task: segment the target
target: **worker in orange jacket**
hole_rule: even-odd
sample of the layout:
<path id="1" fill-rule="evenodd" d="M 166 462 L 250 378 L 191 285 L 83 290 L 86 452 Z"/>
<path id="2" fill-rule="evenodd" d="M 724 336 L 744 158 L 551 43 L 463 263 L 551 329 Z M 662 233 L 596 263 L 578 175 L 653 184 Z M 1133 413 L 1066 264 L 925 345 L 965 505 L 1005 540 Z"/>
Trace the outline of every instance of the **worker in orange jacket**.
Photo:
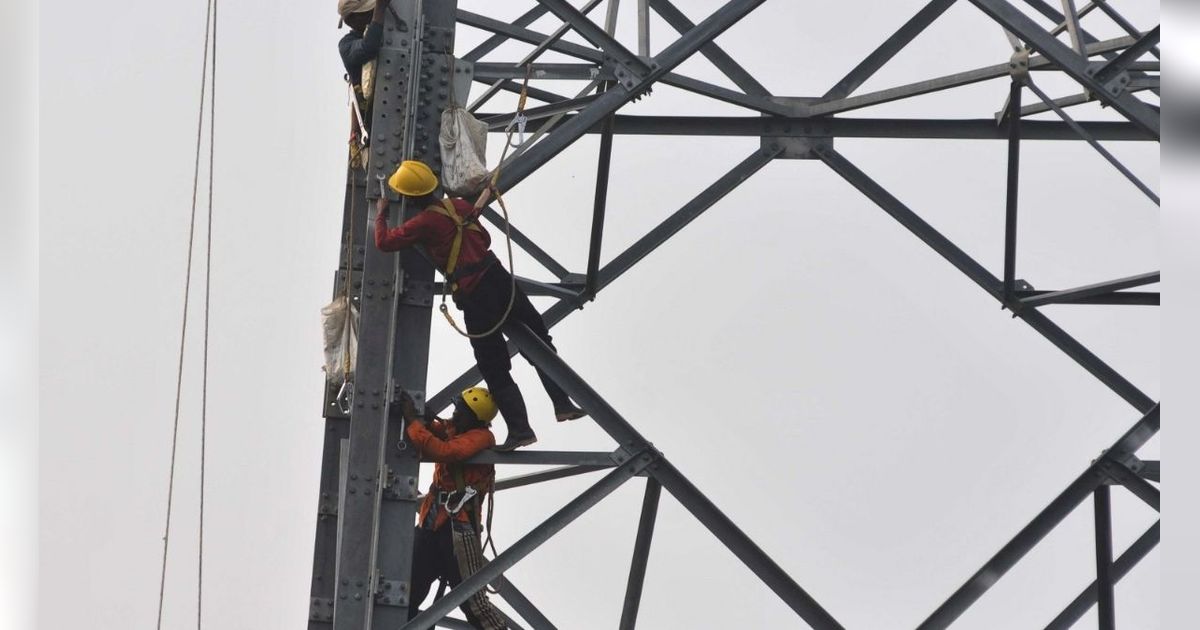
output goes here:
<path id="1" fill-rule="evenodd" d="M 488 426 L 497 413 L 497 407 L 487 389 L 475 387 L 464 391 L 454 399 L 454 413 L 448 421 L 434 419 L 427 423 L 417 414 L 410 398 L 402 397 L 401 408 L 408 425 L 407 432 L 409 441 L 427 461 L 436 462 L 432 483 L 420 506 L 418 524 L 415 531 L 410 595 L 409 620 L 416 616 L 434 581 L 441 578 L 453 587 L 485 566 L 480 536 L 482 528 L 482 498 L 493 489 L 495 473 L 492 464 L 467 464 L 463 462 L 495 445 L 495 438 Z M 504 617 L 489 600 L 485 588 L 472 595 L 461 607 L 471 625 L 479 630 L 505 630 L 508 626 Z"/>
<path id="2" fill-rule="evenodd" d="M 446 281 L 454 286 L 453 301 L 463 311 L 467 332 L 475 336 L 470 339 L 480 373 L 493 395 L 508 428 L 505 442 L 495 447 L 497 451 L 508 451 L 537 442 L 536 435 L 530 425 L 524 398 L 510 373 L 512 365 L 507 345 L 501 332 L 495 329 L 501 321 L 511 321 L 525 325 L 550 347 L 554 347 L 547 326 L 522 289 L 513 283 L 512 277 L 490 250 L 491 237 L 478 220 L 479 208 L 462 198 L 446 199 L 438 192 L 439 180 L 426 163 L 406 159 L 388 180 L 388 186 L 408 199 L 408 203 L 422 209 L 399 227 L 390 228 L 388 224 L 388 203 L 386 198 L 378 199 L 374 230 L 375 245 L 382 251 L 391 252 L 420 244 L 442 272 L 451 271 Z M 556 420 L 562 422 L 583 417 L 586 413 L 574 405 L 569 396 L 541 369 L 536 370 L 553 404 Z"/>

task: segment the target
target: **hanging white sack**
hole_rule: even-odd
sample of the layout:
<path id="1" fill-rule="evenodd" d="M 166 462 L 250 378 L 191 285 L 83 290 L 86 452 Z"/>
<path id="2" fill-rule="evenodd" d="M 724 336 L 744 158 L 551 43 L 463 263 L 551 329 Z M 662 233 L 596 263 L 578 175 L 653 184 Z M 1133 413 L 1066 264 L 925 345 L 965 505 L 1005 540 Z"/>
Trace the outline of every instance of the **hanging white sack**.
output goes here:
<path id="1" fill-rule="evenodd" d="M 352 378 L 357 355 L 358 309 L 351 305 L 347 310 L 348 300 L 344 297 L 339 297 L 321 309 L 322 323 L 324 334 L 324 352 L 325 364 L 323 368 L 329 383 L 339 383 Z"/>
<path id="2" fill-rule="evenodd" d="M 452 107 L 442 113 L 439 139 L 441 147 L 442 171 L 442 184 L 449 194 L 459 196 L 472 196 L 483 188 L 489 176 L 489 172 L 486 166 L 486 144 L 488 128 L 486 124 L 478 120 L 463 107 Z"/>

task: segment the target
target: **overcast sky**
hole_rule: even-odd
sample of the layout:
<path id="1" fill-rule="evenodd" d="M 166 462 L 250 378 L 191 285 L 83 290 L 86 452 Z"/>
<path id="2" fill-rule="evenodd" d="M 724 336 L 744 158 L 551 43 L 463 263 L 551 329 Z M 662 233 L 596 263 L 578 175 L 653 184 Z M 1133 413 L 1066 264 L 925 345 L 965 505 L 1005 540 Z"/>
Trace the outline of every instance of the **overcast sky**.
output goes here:
<path id="1" fill-rule="evenodd" d="M 560 354 L 833 615 L 848 628 L 906 628 L 921 621 L 1138 418 L 1139 414 L 819 162 L 781 160 L 768 166 L 553 331 Z M 57 123 L 42 139 L 42 194 L 55 208 L 41 216 L 41 627 L 144 628 L 154 625 L 168 468 L 204 15 L 203 3 L 119 2 L 43 6 L 41 117 Z M 319 308 L 328 301 L 338 253 L 347 119 L 334 4 L 269 1 L 220 4 L 204 587 L 206 628 L 290 630 L 306 623 L 322 434 Z M 1083 142 L 1023 143 L 1018 274 L 1039 288 L 1063 288 L 1160 269 L 1157 209 Z M 1001 274 L 1006 145 L 988 141 L 837 140 L 836 148 L 992 271 Z M 920 1 L 808 3 L 773 0 L 723 35 L 718 42 L 776 95 L 819 96 L 924 4 Z M 644 628 L 799 627 L 791 611 L 664 492 L 640 617 Z M 561 628 L 611 628 L 617 623 L 641 498 L 641 480 L 629 483 L 509 572 L 510 578 Z M 758 139 L 617 137 L 614 148 L 604 260 L 609 259 L 757 148 Z M 1040 628 L 1095 574 L 1090 503 L 1086 503 L 959 620 L 958 628 Z M 506 195 L 516 224 L 573 271 L 585 268 L 598 141 L 587 136 Z M 863 87 L 863 92 L 1005 61 L 1010 51 L 1000 29 L 969 3 L 961 1 Z M 164 626 L 178 629 L 194 623 L 200 344 L 190 337 Z M 1043 310 L 1151 397 L 1160 396 L 1159 309 L 1057 305 Z M 584 476 L 498 494 L 495 537 L 502 550 L 596 479 Z M 987 118 L 1004 103 L 1009 83 L 1000 80 L 853 113 L 848 116 Z M 517 363 L 541 449 L 600 450 L 614 445 L 587 421 L 557 426 L 532 369 Z M 1159 556 L 1156 550 L 1117 586 L 1117 621 L 1158 628 Z M 435 318 L 428 388 L 436 390 L 470 364 L 470 347 Z M 751 114 L 660 86 L 625 114 Z M 1117 489 L 1114 538 L 1118 553 L 1156 520 L 1154 511 Z M 1158 188 L 1158 145 L 1108 142 L 1108 148 L 1154 189 Z M 533 4 L 463 1 L 460 6 L 509 21 Z M 1144 30 L 1159 22 L 1155 3 L 1120 3 L 1124 15 Z M 719 73 L 698 56 L 679 72 L 728 86 Z M 1097 13 L 1083 22 L 1100 39 L 1124 35 Z M 678 2 L 696 22 L 720 5 L 715 0 Z M 634 2 L 625 2 L 618 35 L 634 43 Z M 1056 97 L 1079 89 L 1043 73 L 1034 78 Z M 532 260 L 517 254 L 518 274 L 550 279 Z M 676 34 L 656 20 L 651 48 L 662 49 Z M 528 48 L 514 43 L 488 58 L 515 62 Z M 484 34 L 462 27 L 456 50 L 469 50 Z M 1114 119 L 1098 106 L 1072 109 L 1079 119 Z M 513 99 L 498 98 L 488 111 L 509 111 Z M 1140 455 L 1157 460 L 1157 438 Z"/>

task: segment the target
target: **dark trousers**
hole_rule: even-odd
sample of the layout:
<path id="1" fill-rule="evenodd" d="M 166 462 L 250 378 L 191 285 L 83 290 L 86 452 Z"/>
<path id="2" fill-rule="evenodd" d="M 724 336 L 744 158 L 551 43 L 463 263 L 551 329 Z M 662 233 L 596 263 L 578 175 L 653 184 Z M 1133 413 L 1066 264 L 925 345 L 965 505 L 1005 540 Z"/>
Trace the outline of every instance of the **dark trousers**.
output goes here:
<path id="1" fill-rule="evenodd" d="M 411 594 L 408 617 L 411 621 L 419 612 L 419 605 L 425 600 L 433 583 L 443 578 L 452 589 L 462 582 L 460 563 L 461 559 L 456 556 L 453 539 L 455 523 L 446 523 L 438 531 L 417 527 L 414 533 L 414 547 L 411 580 Z M 485 594 L 480 594 L 459 606 L 472 627 L 487 630 L 508 627 L 499 613 L 487 600 Z M 479 547 L 477 535 L 469 525 L 462 524 L 464 534 L 474 537 L 474 550 L 479 553 L 472 566 L 482 566 L 482 551 Z"/>
<path id="2" fill-rule="evenodd" d="M 513 286 L 509 272 L 498 264 L 493 264 L 483 275 L 470 294 L 455 298 L 456 303 L 463 313 L 467 331 L 473 334 L 483 333 L 496 326 L 504 315 Z M 470 339 L 474 354 L 482 376 L 491 392 L 496 392 L 515 385 L 510 373 L 512 366 L 505 339 L 498 331 L 485 337 Z M 544 321 L 523 290 L 518 286 L 507 321 L 522 323 L 554 350 L 552 338 Z M 556 410 L 571 406 L 569 396 L 540 369 L 536 370 Z"/>

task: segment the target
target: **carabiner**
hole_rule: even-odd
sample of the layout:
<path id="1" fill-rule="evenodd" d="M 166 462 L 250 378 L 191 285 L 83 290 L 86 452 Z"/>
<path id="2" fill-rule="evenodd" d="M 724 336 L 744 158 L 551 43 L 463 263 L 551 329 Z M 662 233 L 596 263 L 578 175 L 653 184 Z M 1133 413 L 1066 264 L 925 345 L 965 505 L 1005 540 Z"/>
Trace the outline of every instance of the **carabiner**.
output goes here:
<path id="1" fill-rule="evenodd" d="M 344 377 L 343 382 L 335 398 L 338 409 L 344 414 L 350 415 L 352 406 L 352 388 L 351 383 L 348 377 Z"/>

